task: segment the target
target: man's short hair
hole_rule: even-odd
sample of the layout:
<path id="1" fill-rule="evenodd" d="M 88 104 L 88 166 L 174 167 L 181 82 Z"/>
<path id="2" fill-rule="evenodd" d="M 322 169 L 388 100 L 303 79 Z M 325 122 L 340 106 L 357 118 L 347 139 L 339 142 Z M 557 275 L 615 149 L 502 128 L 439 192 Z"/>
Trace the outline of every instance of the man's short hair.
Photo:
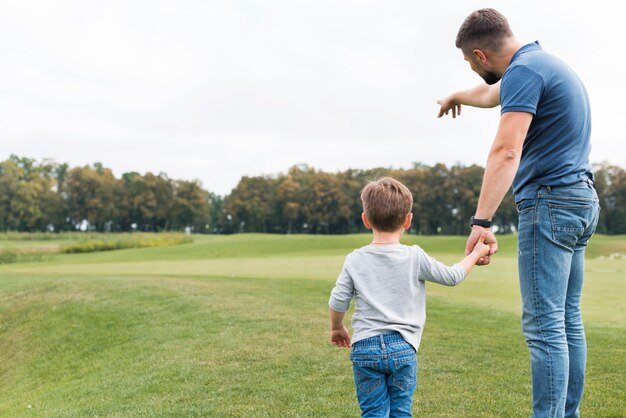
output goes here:
<path id="1" fill-rule="evenodd" d="M 503 15 L 494 9 L 488 8 L 473 11 L 465 20 L 458 31 L 456 39 L 456 47 L 461 49 L 467 56 L 475 49 L 482 48 L 494 51 L 499 51 L 505 39 L 513 35 L 507 20 Z"/>
<path id="2" fill-rule="evenodd" d="M 407 216 L 412 211 L 413 198 L 409 189 L 404 185 L 398 181 L 390 177 L 384 177 L 377 180 L 369 182 L 361 191 L 361 198 L 363 205 L 363 209 L 370 223 L 376 230 L 388 232 L 395 231 L 401 228 Z"/>

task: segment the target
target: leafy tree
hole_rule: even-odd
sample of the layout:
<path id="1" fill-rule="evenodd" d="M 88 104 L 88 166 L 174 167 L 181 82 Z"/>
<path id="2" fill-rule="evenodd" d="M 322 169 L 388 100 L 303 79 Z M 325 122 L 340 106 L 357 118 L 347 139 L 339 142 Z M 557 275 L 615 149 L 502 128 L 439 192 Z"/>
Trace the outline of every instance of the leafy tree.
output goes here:
<path id="1" fill-rule="evenodd" d="M 626 171 L 619 167 L 604 162 L 597 166 L 595 173 L 596 189 L 599 195 L 600 203 L 602 209 L 598 227 L 598 231 L 614 234 L 622 234 L 626 233 Z"/>
<path id="2" fill-rule="evenodd" d="M 45 231 L 48 223 L 58 218 L 57 213 L 59 202 L 53 190 L 54 180 L 52 175 L 53 165 L 49 162 L 39 165 L 32 159 L 13 156 L 0 164 L 0 226 L 3 230 L 28 231 Z"/>
<path id="3" fill-rule="evenodd" d="M 112 224 L 118 219 L 119 213 L 117 206 L 116 193 L 118 182 L 113 175 L 111 170 L 98 165 L 94 168 L 88 166 L 76 167 L 70 170 L 64 180 L 63 192 L 66 196 L 70 221 L 76 229 L 86 220 L 90 228 L 98 231 L 107 231 L 112 229 Z"/>
<path id="4" fill-rule="evenodd" d="M 290 175 L 285 176 L 280 176 L 277 180 L 275 199 L 276 208 L 275 212 L 277 223 L 281 231 L 291 234 L 297 227 L 297 222 L 302 216 L 302 207 L 304 203 L 302 197 L 302 189 L 296 178 Z"/>
<path id="5" fill-rule="evenodd" d="M 228 220 L 233 223 L 236 232 L 270 232 L 270 204 L 273 199 L 275 180 L 264 177 L 250 177 L 244 176 L 229 196 L 227 196 L 224 202 L 224 210 L 232 217 Z"/>
<path id="6" fill-rule="evenodd" d="M 189 227 L 194 232 L 203 232 L 209 223 L 210 215 L 209 196 L 208 192 L 204 190 L 198 181 L 173 181 L 174 191 L 174 198 L 171 210 L 171 228 L 177 230 L 182 230 Z"/>
<path id="7" fill-rule="evenodd" d="M 14 207 L 14 201 L 18 199 L 17 197 L 20 191 L 20 180 L 24 175 L 24 170 L 19 167 L 13 160 L 7 160 L 0 163 L 0 226 L 4 231 L 13 230 L 18 230 L 21 222 L 21 217 Z"/>
<path id="8" fill-rule="evenodd" d="M 164 174 L 155 175 L 149 172 L 142 176 L 136 173 L 128 173 L 124 178 L 124 185 L 130 200 L 130 219 L 132 225 L 136 225 L 137 229 L 144 231 L 150 231 L 154 232 L 168 230 L 170 225 L 170 220 L 169 216 L 171 208 L 174 192 L 171 180 Z"/>

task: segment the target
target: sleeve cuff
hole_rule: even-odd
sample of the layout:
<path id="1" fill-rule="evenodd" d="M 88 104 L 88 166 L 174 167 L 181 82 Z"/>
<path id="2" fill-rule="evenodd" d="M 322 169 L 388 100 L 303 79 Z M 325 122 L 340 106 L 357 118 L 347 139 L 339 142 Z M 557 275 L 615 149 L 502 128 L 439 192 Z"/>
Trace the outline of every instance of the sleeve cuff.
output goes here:
<path id="1" fill-rule="evenodd" d="M 337 312 L 346 312 L 349 308 L 349 301 L 347 304 L 331 299 L 329 302 L 329 307 L 336 311 Z"/>

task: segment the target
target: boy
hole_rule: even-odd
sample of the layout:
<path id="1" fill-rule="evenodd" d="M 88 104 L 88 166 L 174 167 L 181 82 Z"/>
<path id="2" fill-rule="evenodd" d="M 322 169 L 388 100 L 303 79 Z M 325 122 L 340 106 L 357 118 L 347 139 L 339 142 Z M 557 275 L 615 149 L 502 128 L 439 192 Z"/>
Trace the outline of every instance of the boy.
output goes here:
<path id="1" fill-rule="evenodd" d="M 453 267 L 449 267 L 431 258 L 418 245 L 408 246 L 400 244 L 400 237 L 411 224 L 413 197 L 406 186 L 394 179 L 386 177 L 366 184 L 361 193 L 363 208 L 362 219 L 365 227 L 374 231 L 371 244 L 356 250 L 348 255 L 329 300 L 330 322 L 330 342 L 339 347 L 352 347 L 350 357 L 352 361 L 358 401 L 363 417 L 389 417 L 412 416 L 412 398 L 416 383 L 417 364 L 416 355 L 425 322 L 425 280 L 451 286 L 462 282 L 478 261 L 489 254 L 491 248 L 484 243 L 484 235 L 471 253 Z M 356 306 L 352 319 L 353 335 L 352 339 L 342 321 L 353 296 Z"/>

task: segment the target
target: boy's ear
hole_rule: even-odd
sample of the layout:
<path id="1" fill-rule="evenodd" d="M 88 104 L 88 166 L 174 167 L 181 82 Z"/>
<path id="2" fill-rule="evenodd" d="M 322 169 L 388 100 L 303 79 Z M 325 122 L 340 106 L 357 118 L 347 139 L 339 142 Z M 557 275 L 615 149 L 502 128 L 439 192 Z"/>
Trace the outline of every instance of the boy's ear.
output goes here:
<path id="1" fill-rule="evenodd" d="M 365 213 L 366 212 L 362 212 L 361 218 L 364 225 L 367 229 L 372 229 L 372 227 Z"/>
<path id="2" fill-rule="evenodd" d="M 403 225 L 403 227 L 406 231 L 407 230 L 409 229 L 413 218 L 413 214 L 410 212 L 407 216 Z"/>

